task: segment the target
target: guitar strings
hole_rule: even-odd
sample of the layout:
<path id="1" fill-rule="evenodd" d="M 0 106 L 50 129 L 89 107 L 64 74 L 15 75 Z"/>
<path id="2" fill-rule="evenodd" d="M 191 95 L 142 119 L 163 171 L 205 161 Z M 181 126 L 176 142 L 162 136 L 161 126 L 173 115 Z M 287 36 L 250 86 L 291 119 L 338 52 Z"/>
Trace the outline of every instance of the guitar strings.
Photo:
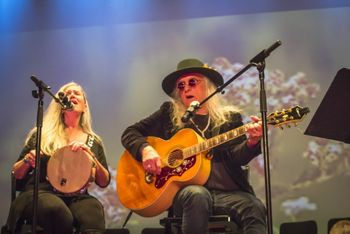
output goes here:
<path id="1" fill-rule="evenodd" d="M 202 131 L 199 127 L 191 118 L 190 120 L 193 125 L 200 133 L 203 138 L 206 139 L 205 134 L 205 133 L 208 129 L 210 125 L 211 120 L 209 115 L 208 118 L 207 123 L 204 129 Z M 170 160 L 162 159 L 161 160 L 162 164 L 164 165 L 168 165 L 169 163 L 171 164 L 178 160 L 175 156 L 175 158 L 170 158 Z"/>

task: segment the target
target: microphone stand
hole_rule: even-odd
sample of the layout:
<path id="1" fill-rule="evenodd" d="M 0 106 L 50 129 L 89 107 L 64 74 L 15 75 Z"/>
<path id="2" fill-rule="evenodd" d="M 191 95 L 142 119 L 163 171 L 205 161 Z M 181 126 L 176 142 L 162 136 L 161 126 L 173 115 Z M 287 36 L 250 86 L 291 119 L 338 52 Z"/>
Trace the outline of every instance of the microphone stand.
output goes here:
<path id="1" fill-rule="evenodd" d="M 32 74 L 31 78 L 39 90 L 32 90 L 32 96 L 38 100 L 37 117 L 37 121 L 36 125 L 37 129 L 36 134 L 36 153 L 34 173 L 35 177 L 34 181 L 33 198 L 33 207 L 32 214 L 33 212 L 32 230 L 32 234 L 37 234 L 37 217 L 38 195 L 38 190 L 40 175 L 40 160 L 41 142 L 41 138 L 43 119 L 43 105 L 44 91 L 50 94 L 55 100 L 57 102 L 64 108 L 65 106 L 56 96 L 50 92 L 50 87 L 33 75 Z"/>
<path id="2" fill-rule="evenodd" d="M 262 51 L 252 59 L 250 60 L 250 64 L 256 67 L 259 73 L 260 89 L 260 110 L 262 119 L 263 135 L 262 141 L 264 162 L 265 187 L 266 206 L 267 212 L 267 228 L 268 234 L 273 234 L 272 208 L 271 193 L 270 165 L 269 158 L 268 137 L 267 132 L 268 134 L 267 127 L 267 103 L 265 85 L 264 83 L 265 75 L 264 71 L 265 67 L 265 58 L 268 57 L 271 52 L 282 44 L 278 41 L 267 49 Z"/>
<path id="3" fill-rule="evenodd" d="M 207 97 L 197 105 L 192 106 L 191 113 L 188 114 L 189 118 L 192 118 L 193 114 L 199 109 L 201 105 L 207 101 L 213 96 L 218 93 L 223 91 L 224 88 L 233 81 L 246 71 L 253 66 L 255 66 L 259 72 L 260 88 L 260 110 L 262 118 L 263 134 L 262 140 L 264 161 L 265 186 L 265 190 L 267 213 L 267 228 L 268 234 L 273 234 L 272 215 L 271 189 L 270 176 L 268 141 L 267 130 L 267 116 L 266 118 L 267 108 L 266 95 L 264 83 L 265 73 L 264 75 L 265 63 L 265 58 L 268 57 L 271 52 L 281 45 L 281 41 L 278 40 L 272 45 L 268 48 L 263 50 L 252 59 L 251 59 L 249 64 L 242 69 L 236 74 L 222 85 L 217 88 L 214 92 Z"/>

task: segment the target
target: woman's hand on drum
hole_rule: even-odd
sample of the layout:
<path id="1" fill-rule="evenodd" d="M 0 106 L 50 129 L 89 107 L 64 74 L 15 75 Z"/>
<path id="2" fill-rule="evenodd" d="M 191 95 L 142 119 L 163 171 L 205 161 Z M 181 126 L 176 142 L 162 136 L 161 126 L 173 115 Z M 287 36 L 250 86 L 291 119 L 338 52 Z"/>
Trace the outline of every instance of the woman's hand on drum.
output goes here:
<path id="1" fill-rule="evenodd" d="M 36 154 L 36 150 L 31 150 L 24 156 L 22 160 L 18 161 L 13 165 L 12 169 L 12 173 L 15 177 L 17 179 L 21 179 L 25 177 L 27 173 L 32 169 L 30 168 L 35 168 Z M 41 154 L 43 154 L 42 151 Z"/>
<path id="2" fill-rule="evenodd" d="M 35 168 L 35 162 L 36 154 L 36 150 L 31 150 L 30 152 L 25 155 L 23 159 L 24 163 L 29 165 L 30 167 Z"/>
<path id="3" fill-rule="evenodd" d="M 88 146 L 84 143 L 78 141 L 74 141 L 69 144 L 71 146 L 71 150 L 75 152 L 79 150 L 80 149 L 84 150 L 90 153 L 90 150 Z"/>
<path id="4" fill-rule="evenodd" d="M 96 165 L 95 156 L 94 158 L 93 154 L 88 146 L 84 143 L 76 141 L 74 141 L 69 144 L 71 147 L 72 151 L 76 152 L 77 151 L 81 149 L 82 150 L 86 151 L 90 157 L 90 158 L 94 164 L 95 165 Z"/>

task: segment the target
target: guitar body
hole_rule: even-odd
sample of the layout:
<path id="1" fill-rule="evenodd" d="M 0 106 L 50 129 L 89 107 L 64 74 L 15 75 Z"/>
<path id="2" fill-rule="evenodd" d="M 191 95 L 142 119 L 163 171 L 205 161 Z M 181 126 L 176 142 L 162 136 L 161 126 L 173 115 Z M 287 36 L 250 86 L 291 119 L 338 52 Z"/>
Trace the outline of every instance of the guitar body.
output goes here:
<path id="1" fill-rule="evenodd" d="M 117 189 L 117 193 L 122 204 L 134 212 L 142 216 L 149 217 L 158 215 L 169 208 L 172 204 L 174 198 L 178 190 L 187 185 L 194 184 L 204 184 L 208 179 L 210 172 L 210 160 L 205 156 L 206 152 L 184 158 L 182 154 L 182 149 L 196 144 L 204 140 L 192 129 L 182 129 L 169 140 L 165 140 L 155 137 L 148 137 L 147 142 L 154 147 L 161 157 L 162 167 L 160 175 L 152 176 L 151 182 L 146 182 L 146 174 L 141 162 L 137 161 L 128 151 L 124 152 L 119 161 L 117 168 L 116 185 Z"/>

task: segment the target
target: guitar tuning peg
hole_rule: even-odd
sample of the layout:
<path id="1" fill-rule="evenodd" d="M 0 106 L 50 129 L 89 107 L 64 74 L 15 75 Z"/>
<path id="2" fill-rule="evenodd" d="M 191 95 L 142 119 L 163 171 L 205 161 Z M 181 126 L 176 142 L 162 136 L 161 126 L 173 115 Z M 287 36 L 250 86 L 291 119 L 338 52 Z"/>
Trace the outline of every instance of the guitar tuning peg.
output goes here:
<path id="1" fill-rule="evenodd" d="M 278 127 L 282 130 L 283 130 L 283 126 L 281 125 Z"/>
<path id="2" fill-rule="evenodd" d="M 288 124 L 286 124 L 287 128 L 291 128 L 292 127 Z"/>

